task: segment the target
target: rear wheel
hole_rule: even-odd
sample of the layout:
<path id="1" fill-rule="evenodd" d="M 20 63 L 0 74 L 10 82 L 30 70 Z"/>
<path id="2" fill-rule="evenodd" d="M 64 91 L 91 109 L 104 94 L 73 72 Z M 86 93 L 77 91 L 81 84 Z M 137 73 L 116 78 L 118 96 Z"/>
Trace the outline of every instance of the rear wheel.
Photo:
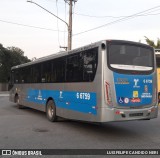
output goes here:
<path id="1" fill-rule="evenodd" d="M 49 121 L 54 122 L 57 120 L 56 112 L 56 108 L 53 100 L 49 100 L 47 103 L 46 110 L 46 114 Z"/>

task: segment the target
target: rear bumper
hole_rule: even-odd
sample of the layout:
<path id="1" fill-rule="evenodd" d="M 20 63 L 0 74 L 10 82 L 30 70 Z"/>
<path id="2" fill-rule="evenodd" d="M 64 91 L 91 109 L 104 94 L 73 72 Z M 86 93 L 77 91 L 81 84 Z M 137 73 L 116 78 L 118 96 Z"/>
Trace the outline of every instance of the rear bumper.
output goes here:
<path id="1" fill-rule="evenodd" d="M 119 121 L 135 120 L 146 119 L 150 119 L 157 118 L 158 114 L 158 106 L 153 106 L 148 108 L 142 109 L 124 109 L 108 108 L 102 108 L 102 113 L 101 122 Z"/>

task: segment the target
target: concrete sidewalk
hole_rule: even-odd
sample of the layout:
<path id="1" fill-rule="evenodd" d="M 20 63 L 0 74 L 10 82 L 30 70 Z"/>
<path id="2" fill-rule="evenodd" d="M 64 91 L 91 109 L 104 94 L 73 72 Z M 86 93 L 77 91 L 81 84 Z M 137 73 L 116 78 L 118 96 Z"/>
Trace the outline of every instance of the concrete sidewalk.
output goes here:
<path id="1" fill-rule="evenodd" d="M 9 96 L 9 91 L 0 91 L 0 96 Z"/>

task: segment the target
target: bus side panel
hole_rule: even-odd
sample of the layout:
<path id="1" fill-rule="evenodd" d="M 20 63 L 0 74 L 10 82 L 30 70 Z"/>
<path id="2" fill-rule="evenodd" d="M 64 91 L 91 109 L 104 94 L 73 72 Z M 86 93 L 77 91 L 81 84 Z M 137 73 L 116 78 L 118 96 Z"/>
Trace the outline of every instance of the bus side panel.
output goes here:
<path id="1" fill-rule="evenodd" d="M 97 117 L 97 98 L 98 96 L 95 90 L 95 88 L 94 83 L 69 83 L 65 85 L 65 90 L 70 91 L 68 92 L 64 92 L 63 98 L 61 98 L 61 102 L 57 103 L 57 106 L 63 108 L 63 117 L 71 119 L 81 120 L 92 121 L 94 120 L 95 121 Z M 65 93 L 66 93 L 66 97 L 65 98 Z M 75 90 L 76 88 L 76 92 Z"/>
<path id="2" fill-rule="evenodd" d="M 90 111 L 85 112 L 87 113 L 75 111 L 73 110 L 63 109 L 63 117 L 71 119 L 88 121 L 97 122 L 101 122 L 101 115 L 102 97 L 103 97 L 102 94 L 103 94 L 102 90 L 103 72 L 103 56 L 104 52 L 102 51 L 100 47 L 99 46 L 98 57 L 98 65 L 96 74 L 95 78 L 93 82 L 89 82 L 85 83 L 86 82 L 76 83 L 66 83 L 65 86 L 65 90 L 70 91 L 75 91 L 75 90 L 79 93 L 91 94 L 90 95 L 90 96 L 95 98 L 90 98 L 91 100 L 88 100 L 88 105 L 86 104 L 85 106 L 83 105 L 85 98 L 80 99 L 79 102 L 80 103 L 79 106 L 81 106 L 84 111 L 87 106 L 90 106 Z M 92 99 L 95 101 L 91 101 Z M 92 95 L 93 94 L 95 95 Z"/>

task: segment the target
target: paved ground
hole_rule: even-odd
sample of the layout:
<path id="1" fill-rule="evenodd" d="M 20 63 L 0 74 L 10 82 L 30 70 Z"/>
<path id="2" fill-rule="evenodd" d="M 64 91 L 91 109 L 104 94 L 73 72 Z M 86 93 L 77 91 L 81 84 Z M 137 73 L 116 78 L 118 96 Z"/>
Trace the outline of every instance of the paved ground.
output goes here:
<path id="1" fill-rule="evenodd" d="M 0 97 L 5 96 L 9 96 L 9 92 L 7 91 L 0 91 Z"/>
<path id="2" fill-rule="evenodd" d="M 41 112 L 31 109 L 17 109 L 17 106 L 13 103 L 9 102 L 7 96 L 4 96 L 1 92 L 0 99 L 0 149 L 12 148 L 14 149 L 18 148 L 25 149 L 63 149 L 140 149 L 160 149 L 160 117 L 149 121 L 141 121 L 119 122 L 99 124 L 92 124 L 66 120 L 60 120 L 59 122 L 53 123 L 49 122 L 46 118 L 45 113 Z M 74 157 L 85 157 L 83 156 L 71 156 Z M 87 157 L 98 157 L 96 156 L 84 156 Z M 65 157 L 72 157 L 70 156 L 62 156 Z M 134 157 L 132 156 L 125 156 L 128 157 Z M 59 157 L 58 155 L 53 157 Z M 119 157 L 118 155 L 113 157 Z M 145 155 L 140 157 L 146 157 Z"/>

